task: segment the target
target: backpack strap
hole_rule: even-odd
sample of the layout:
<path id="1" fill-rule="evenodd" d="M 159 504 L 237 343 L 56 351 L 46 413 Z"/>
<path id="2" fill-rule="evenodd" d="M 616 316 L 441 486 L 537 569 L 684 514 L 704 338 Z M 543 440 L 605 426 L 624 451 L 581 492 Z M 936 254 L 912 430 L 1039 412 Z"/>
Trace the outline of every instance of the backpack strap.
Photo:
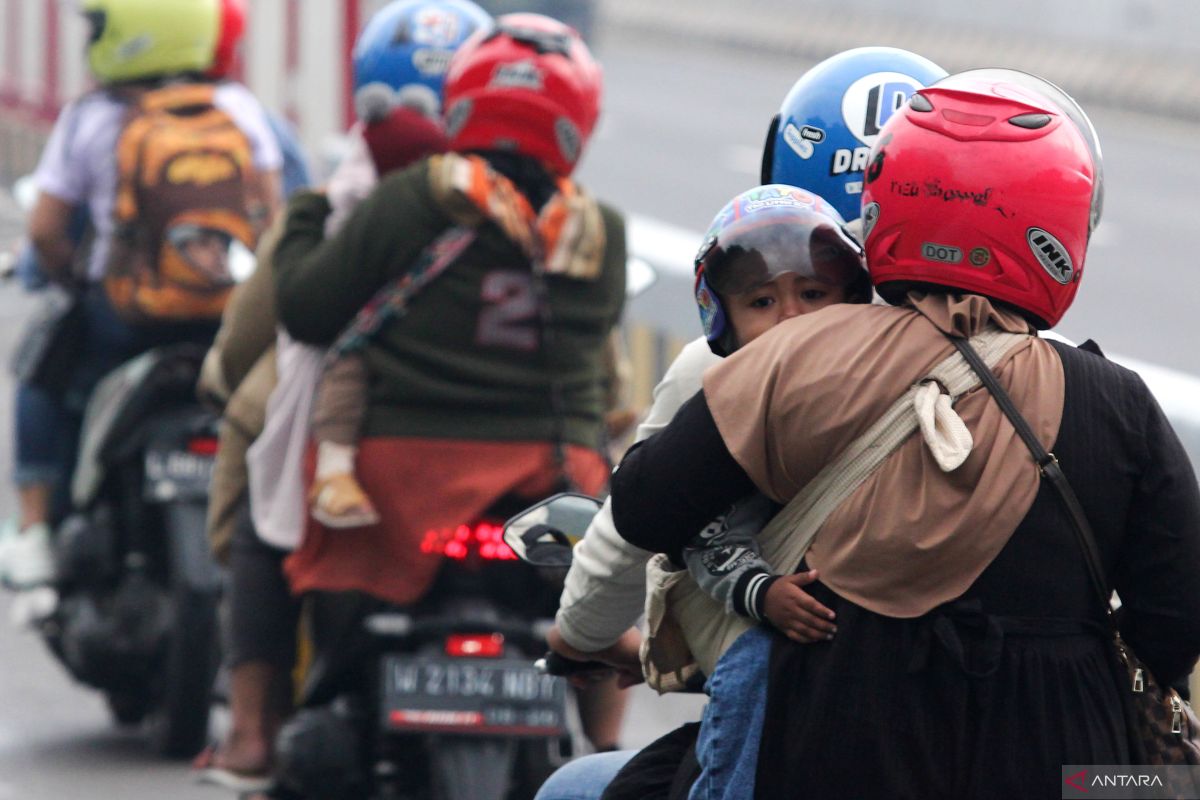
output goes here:
<path id="1" fill-rule="evenodd" d="M 214 106 L 216 88 L 213 84 L 201 82 L 188 82 L 168 85 L 142 93 L 138 99 L 138 105 L 142 111 L 147 113 L 168 112 L 181 112 L 191 108 L 201 108 Z"/>

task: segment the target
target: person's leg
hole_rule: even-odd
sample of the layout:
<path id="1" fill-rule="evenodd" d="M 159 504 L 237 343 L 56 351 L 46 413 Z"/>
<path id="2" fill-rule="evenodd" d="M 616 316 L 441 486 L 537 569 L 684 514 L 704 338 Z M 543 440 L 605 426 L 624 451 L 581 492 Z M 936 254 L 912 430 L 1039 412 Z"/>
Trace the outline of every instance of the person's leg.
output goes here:
<path id="1" fill-rule="evenodd" d="M 764 628 L 754 628 L 741 635 L 719 661 L 706 687 L 711 698 L 704 712 L 695 752 L 702 770 L 689 795 L 689 800 L 731 800 L 753 796 L 759 746 L 766 705 L 767 669 L 771 645 L 771 634 Z"/>
<path id="2" fill-rule="evenodd" d="M 539 790 L 534 800 L 598 800 L 616 775 L 638 751 L 634 750 L 627 750 L 593 754 L 576 759 L 566 764 L 551 775 Z"/>
<path id="3" fill-rule="evenodd" d="M 53 489 L 62 475 L 61 444 L 66 414 L 58 398 L 44 390 L 30 385 L 21 384 L 17 387 L 14 419 L 15 463 L 14 478 L 17 488 L 19 504 L 19 527 L 23 530 L 32 525 L 49 522 Z"/>
<path id="4" fill-rule="evenodd" d="M 380 519 L 377 511 L 356 477 L 354 467 L 358 441 L 366 411 L 368 374 L 365 361 L 359 353 L 344 353 L 326 362 L 317 387 L 312 414 L 312 439 L 318 444 L 316 469 L 311 496 L 312 514 L 320 523 L 333 528 L 359 527 L 376 523 Z"/>
<path id="5" fill-rule="evenodd" d="M 61 460 L 62 441 L 67 425 L 66 414 L 58 398 L 43 390 L 27 385 L 19 385 L 16 394 L 14 421 L 15 425 L 14 481 L 17 490 L 18 516 L 7 524 L 0 547 L 0 578 L 7 585 L 17 590 L 44 585 L 53 579 L 54 568 L 49 526 L 52 519 L 52 502 L 56 486 L 61 484 L 65 466 Z M 20 622 L 26 622 L 28 614 L 21 614 Z"/>
<path id="6" fill-rule="evenodd" d="M 299 604 L 291 595 L 282 571 L 282 563 L 286 553 L 263 543 L 254 532 L 248 511 L 243 510 L 234 534 L 229 553 L 230 559 L 229 626 L 231 728 L 227 739 L 217 753 L 214 765 L 240 774 L 265 776 L 269 773 L 274 738 L 290 707 L 291 686 L 290 677 L 295 660 Z"/>
<path id="7" fill-rule="evenodd" d="M 584 732 L 597 751 L 616 750 L 627 702 L 627 691 L 618 688 L 615 679 L 611 678 L 589 684 L 577 691 L 580 714 Z"/>

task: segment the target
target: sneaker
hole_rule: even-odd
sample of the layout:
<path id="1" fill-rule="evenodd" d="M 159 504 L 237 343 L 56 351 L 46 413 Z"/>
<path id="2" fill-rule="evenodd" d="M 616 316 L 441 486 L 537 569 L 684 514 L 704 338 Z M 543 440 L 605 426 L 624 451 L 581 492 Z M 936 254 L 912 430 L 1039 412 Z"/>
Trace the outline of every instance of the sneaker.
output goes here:
<path id="1" fill-rule="evenodd" d="M 18 533 L 13 525 L 6 530 L 0 549 L 0 581 L 7 587 L 17 591 L 47 585 L 55 578 L 55 563 L 49 528 L 45 523 L 37 523 Z"/>
<path id="2" fill-rule="evenodd" d="M 47 585 L 43 585 L 15 592 L 11 601 L 9 609 L 10 621 L 18 629 L 37 627 L 39 623 L 52 617 L 57 609 L 59 597 L 57 592 L 54 588 Z"/>

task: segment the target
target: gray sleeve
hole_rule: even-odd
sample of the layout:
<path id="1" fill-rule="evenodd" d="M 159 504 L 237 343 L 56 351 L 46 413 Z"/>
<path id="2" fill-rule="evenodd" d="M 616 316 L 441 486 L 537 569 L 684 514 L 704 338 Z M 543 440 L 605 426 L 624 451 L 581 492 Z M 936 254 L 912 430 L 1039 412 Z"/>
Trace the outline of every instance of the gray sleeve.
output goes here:
<path id="1" fill-rule="evenodd" d="M 574 550 L 573 561 L 565 581 L 556 620 L 563 639 L 574 648 L 587 652 L 599 651 L 615 643 L 626 630 L 637 623 L 645 605 L 646 564 L 651 554 L 626 542 L 617 532 L 612 521 L 611 500 L 607 500 Z"/>
<path id="2" fill-rule="evenodd" d="M 683 558 L 689 572 L 700 588 L 723 605 L 727 613 L 735 613 L 759 621 L 763 621 L 763 606 L 767 589 L 777 578 L 761 555 L 756 537 L 777 510 L 777 505 L 764 495 L 754 494 L 737 503 L 725 514 L 713 521 L 683 549 Z"/>

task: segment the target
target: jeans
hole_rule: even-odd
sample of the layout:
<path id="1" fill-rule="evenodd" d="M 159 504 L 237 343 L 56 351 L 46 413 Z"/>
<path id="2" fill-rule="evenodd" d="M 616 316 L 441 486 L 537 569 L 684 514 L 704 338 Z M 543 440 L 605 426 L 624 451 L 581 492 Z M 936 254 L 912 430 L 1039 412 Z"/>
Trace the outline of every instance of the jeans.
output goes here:
<path id="1" fill-rule="evenodd" d="M 705 687 L 710 699 L 704 710 L 696 752 L 702 772 L 689 793 L 689 800 L 742 800 L 753 797 L 759 746 L 766 705 L 768 667 L 771 645 L 771 633 L 763 627 L 757 627 L 741 635 L 719 660 Z"/>
<path id="2" fill-rule="evenodd" d="M 209 345 L 215 334 L 217 322 L 137 326 L 126 323 L 112 308 L 103 287 L 94 285 L 86 289 L 81 299 L 84 311 L 84 344 L 69 387 L 61 396 L 33 386 L 18 385 L 15 414 L 15 458 L 14 481 L 19 487 L 43 482 L 56 485 L 55 507 L 57 514 L 65 511 L 66 490 L 75 462 L 86 405 L 93 390 L 103 377 L 121 364 L 155 346 L 187 341 Z"/>
<path id="3" fill-rule="evenodd" d="M 556 771 L 543 785 L 533 800 L 598 800 L 619 771 L 638 752 L 634 750 L 626 750 L 593 754 L 573 760 Z"/>

